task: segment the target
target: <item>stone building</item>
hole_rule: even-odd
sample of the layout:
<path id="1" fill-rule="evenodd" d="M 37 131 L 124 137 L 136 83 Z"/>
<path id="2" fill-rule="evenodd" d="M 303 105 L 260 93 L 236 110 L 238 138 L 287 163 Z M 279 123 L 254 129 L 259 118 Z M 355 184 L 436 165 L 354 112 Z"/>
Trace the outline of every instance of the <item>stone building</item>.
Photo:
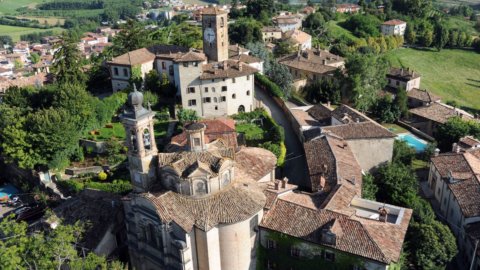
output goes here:
<path id="1" fill-rule="evenodd" d="M 421 78 L 420 74 L 408 68 L 404 69 L 405 68 L 395 68 L 393 66 L 387 74 L 387 82 L 388 80 L 387 86 L 400 90 L 406 90 L 407 92 L 414 88 L 420 88 L 420 84 Z"/>
<path id="2" fill-rule="evenodd" d="M 223 140 L 235 138 L 228 133 L 223 136 L 211 134 L 216 127 L 207 132 L 208 126 L 216 125 L 221 126 L 222 122 L 199 122 L 186 125 L 184 139 L 178 138 L 176 152 L 170 153 L 158 153 L 153 135 L 153 111 L 142 107 L 143 97 L 140 92 L 135 91 L 129 95 L 129 108 L 121 117 L 126 130 L 129 166 L 134 191 L 124 201 L 125 216 L 130 257 L 132 266 L 136 269 L 255 269 L 257 227 L 263 216 L 263 207 L 266 201 L 261 182 L 273 182 L 276 159 L 271 152 L 258 148 L 236 148 L 237 143 L 230 144 Z"/>
<path id="3" fill-rule="evenodd" d="M 231 115 L 243 111 L 249 112 L 255 109 L 254 94 L 254 73 L 263 71 L 263 61 L 252 56 L 241 53 L 231 54 L 229 49 L 228 34 L 228 23 L 227 12 L 214 7 L 202 9 L 203 52 L 196 50 L 169 45 L 158 45 L 133 51 L 115 58 L 108 63 L 111 74 L 113 91 L 127 88 L 132 74 L 132 70 L 136 70 L 144 79 L 148 72 L 154 69 L 162 76 L 166 76 L 177 89 L 177 96 L 181 98 L 183 108 L 194 110 L 201 117 L 215 117 Z"/>
<path id="4" fill-rule="evenodd" d="M 460 139 L 458 143 L 454 143 L 451 152 L 439 154 L 438 151 L 431 159 L 430 168 L 428 180 L 429 196 L 435 200 L 438 206 L 440 215 L 447 223 L 456 237 L 459 250 L 459 254 L 457 260 L 459 269 L 478 269 L 480 266 L 480 253 L 475 253 L 476 245 L 480 239 L 480 141 L 472 137 L 467 136 Z"/>
<path id="5" fill-rule="evenodd" d="M 383 35 L 395 35 L 404 36 L 407 24 L 406 22 L 396 19 L 392 19 L 394 20 L 385 21 L 381 26 L 381 31 Z"/>

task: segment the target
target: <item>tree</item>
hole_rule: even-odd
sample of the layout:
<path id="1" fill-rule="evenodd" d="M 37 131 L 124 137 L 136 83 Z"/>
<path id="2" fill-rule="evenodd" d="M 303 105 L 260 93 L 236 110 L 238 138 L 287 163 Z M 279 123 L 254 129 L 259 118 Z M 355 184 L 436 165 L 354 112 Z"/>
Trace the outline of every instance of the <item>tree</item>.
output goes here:
<path id="1" fill-rule="evenodd" d="M 398 109 L 401 115 L 399 116 L 405 117 L 407 116 L 409 112 L 408 109 L 408 99 L 407 92 L 402 90 L 399 90 L 396 94 L 394 101 L 394 102 Z"/>
<path id="2" fill-rule="evenodd" d="M 379 32 L 381 22 L 378 18 L 373 15 L 358 14 L 350 17 L 341 25 L 351 31 L 358 37 L 368 38 L 369 36 L 376 37 L 380 36 L 380 30 Z"/>
<path id="3" fill-rule="evenodd" d="M 464 120 L 459 117 L 452 117 L 445 123 L 439 126 L 436 133 L 433 135 L 438 143 L 438 147 L 443 151 L 450 151 L 452 148 L 452 144 L 457 142 L 461 138 L 468 135 L 471 135 L 477 138 L 480 138 L 480 124 L 476 122 Z"/>
<path id="4" fill-rule="evenodd" d="M 38 63 L 40 60 L 40 56 L 39 54 L 34 52 L 35 53 L 31 53 L 30 55 L 30 59 L 34 65 L 35 64 Z"/>
<path id="5" fill-rule="evenodd" d="M 392 123 L 400 117 L 400 111 L 398 107 L 392 100 L 390 96 L 384 96 L 376 101 L 375 105 L 374 105 L 372 110 L 374 115 L 378 118 L 380 122 L 385 123 Z"/>
<path id="6" fill-rule="evenodd" d="M 289 54 L 293 52 L 294 50 L 294 49 L 289 41 L 283 40 L 278 42 L 277 43 L 275 47 L 274 52 L 275 57 L 281 57 Z"/>
<path id="7" fill-rule="evenodd" d="M 430 47 L 432 44 L 434 35 L 432 30 L 428 29 L 423 33 L 422 40 L 422 45 L 426 47 Z"/>
<path id="8" fill-rule="evenodd" d="M 480 53 L 480 38 L 477 38 L 473 41 L 472 46 L 476 52 Z"/>
<path id="9" fill-rule="evenodd" d="M 289 97 L 291 92 L 293 89 L 293 77 L 288 68 L 284 65 L 278 63 L 278 62 L 274 61 L 271 63 L 271 67 L 269 71 L 269 72 L 265 74 L 276 84 L 283 90 L 284 94 L 285 97 Z"/>
<path id="10" fill-rule="evenodd" d="M 189 122 L 196 121 L 200 118 L 197 115 L 196 111 L 189 109 L 179 109 L 177 113 L 177 117 L 179 121 L 182 125 Z"/>
<path id="11" fill-rule="evenodd" d="M 415 203 L 417 199 L 417 189 L 418 185 L 416 176 L 410 167 L 397 162 L 392 163 L 381 166 L 375 176 L 375 182 L 379 188 L 377 195 L 377 199 L 388 203 L 405 207 L 409 207 Z"/>
<path id="12" fill-rule="evenodd" d="M 150 42 L 148 32 L 141 24 L 134 20 L 128 20 L 126 24 L 122 25 L 121 30 L 113 39 L 113 46 L 109 47 L 114 57 L 128 52 L 148 46 Z"/>
<path id="13" fill-rule="evenodd" d="M 240 18 L 233 23 L 229 25 L 229 34 L 230 42 L 233 43 L 245 45 L 249 43 L 262 42 L 262 34 L 261 30 L 262 26 L 259 22 L 251 18 Z"/>
<path id="14" fill-rule="evenodd" d="M 408 145 L 406 141 L 400 140 L 395 140 L 394 143 L 392 162 L 397 162 L 403 164 L 407 166 L 410 166 L 414 158 L 416 153 L 415 149 L 414 149 Z"/>
<path id="15" fill-rule="evenodd" d="M 378 91 L 384 88 L 386 84 L 386 76 L 388 68 L 387 60 L 382 56 L 371 54 L 360 54 L 356 53 L 348 57 L 345 65 L 348 72 L 347 79 L 351 86 L 352 91 L 351 96 L 356 108 L 362 111 L 365 111 L 371 108 L 375 103 L 378 97 Z"/>
<path id="16" fill-rule="evenodd" d="M 325 19 L 321 12 L 316 12 L 307 16 L 303 23 L 303 26 L 306 31 L 314 37 L 318 38 L 324 35 L 325 31 L 326 31 L 325 26 Z"/>
<path id="17" fill-rule="evenodd" d="M 439 52 L 442 48 L 446 47 L 445 46 L 448 42 L 449 34 L 448 30 L 443 24 L 439 23 L 437 23 L 436 27 L 435 25 L 434 36 L 434 45 L 437 49 Z"/>
<path id="18" fill-rule="evenodd" d="M 0 223 L 0 235 L 2 235 L 0 242 L 0 263 L 3 269 L 83 269 L 87 270 L 104 269 L 109 267 L 104 257 L 98 256 L 91 252 L 86 256 L 80 256 L 75 245 L 81 238 L 84 231 L 83 226 L 78 223 L 73 225 L 60 224 L 52 231 L 28 233 L 28 224 L 24 222 L 16 222 L 11 216 L 3 219 Z M 109 266 L 123 267 L 119 262 L 115 262 Z"/>
<path id="19" fill-rule="evenodd" d="M 367 173 L 367 174 L 364 175 L 362 181 L 362 198 L 370 200 L 376 200 L 376 195 L 378 191 L 378 187 L 377 186 L 374 182 L 375 180 L 373 176 L 372 175 Z"/>
<path id="20" fill-rule="evenodd" d="M 321 78 L 309 84 L 303 88 L 302 92 L 306 94 L 306 99 L 310 102 L 316 103 L 320 102 L 324 103 L 326 102 L 339 103 L 341 98 L 340 84 L 337 78 L 325 77 L 321 77 Z"/>
<path id="21" fill-rule="evenodd" d="M 82 60 L 80 52 L 78 49 L 77 43 L 73 35 L 70 33 L 68 34 L 64 34 L 62 38 L 62 42 L 56 46 L 57 51 L 54 55 L 52 67 L 52 72 L 54 76 L 56 82 L 61 83 L 85 84 L 87 78 L 86 75 L 82 69 Z"/>
<path id="22" fill-rule="evenodd" d="M 457 247 L 455 238 L 447 226 L 438 221 L 435 220 L 430 223 L 419 223 L 413 222 L 410 226 L 409 230 L 411 239 L 414 239 L 415 243 L 415 247 L 412 254 L 416 265 L 422 269 L 443 269 L 446 265 L 457 253 Z"/>
<path id="23" fill-rule="evenodd" d="M 246 11 L 247 15 L 251 16 L 256 19 L 261 21 L 265 21 L 265 18 L 271 18 L 275 4 L 273 0 L 247 0 L 246 3 Z"/>
<path id="24" fill-rule="evenodd" d="M 161 84 L 160 77 L 157 70 L 156 69 L 152 69 L 149 73 L 146 74 L 145 79 L 145 89 L 146 89 L 152 92 L 159 93 L 160 91 Z"/>

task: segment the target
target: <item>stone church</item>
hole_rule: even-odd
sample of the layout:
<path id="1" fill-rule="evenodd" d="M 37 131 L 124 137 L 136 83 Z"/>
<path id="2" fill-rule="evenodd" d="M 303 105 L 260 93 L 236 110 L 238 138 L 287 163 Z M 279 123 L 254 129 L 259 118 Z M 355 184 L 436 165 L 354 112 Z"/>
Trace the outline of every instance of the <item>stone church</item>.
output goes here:
<path id="1" fill-rule="evenodd" d="M 180 269 L 184 270 L 205 269 L 220 269 L 237 270 L 255 269 L 255 249 L 258 226 L 263 216 L 263 210 L 266 200 L 263 190 L 268 183 L 274 180 L 276 157 L 270 152 L 261 148 L 238 147 L 236 141 L 232 142 L 231 132 L 225 132 L 226 137 L 219 136 L 218 127 L 222 127 L 221 119 L 196 122 L 185 126 L 183 135 L 187 141 L 180 146 L 176 146 L 176 152 L 158 153 L 154 138 L 154 112 L 142 106 L 144 96 L 136 90 L 128 96 L 128 108 L 122 116 L 122 121 L 126 130 L 127 138 L 129 167 L 134 191 L 124 201 L 129 251 L 132 266 L 136 269 L 148 270 L 152 269 Z"/>
<path id="2" fill-rule="evenodd" d="M 177 88 L 177 96 L 181 98 L 183 108 L 193 110 L 201 117 L 218 117 L 230 115 L 244 111 L 248 112 L 254 110 L 256 106 L 254 95 L 254 73 L 263 71 L 263 61 L 259 59 L 249 55 L 249 51 L 236 45 L 229 46 L 228 29 L 228 13 L 216 7 L 209 7 L 202 10 L 203 51 L 171 45 L 159 45 L 148 48 L 144 48 L 129 52 L 113 59 L 107 63 L 111 72 L 112 87 L 114 91 L 120 90 L 129 86 L 133 67 L 139 69 L 144 79 L 148 72 L 154 69 L 162 76 L 166 76 Z"/>

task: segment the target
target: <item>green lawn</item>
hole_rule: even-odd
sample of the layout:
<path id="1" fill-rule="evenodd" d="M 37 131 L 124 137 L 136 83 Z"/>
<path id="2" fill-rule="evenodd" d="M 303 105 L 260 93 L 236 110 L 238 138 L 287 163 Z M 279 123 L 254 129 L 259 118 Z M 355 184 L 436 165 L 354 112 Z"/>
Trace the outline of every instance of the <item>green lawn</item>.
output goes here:
<path id="1" fill-rule="evenodd" d="M 421 89 L 427 89 L 442 97 L 442 101 L 456 100 L 459 105 L 469 108 L 480 110 L 480 54 L 470 51 L 445 49 L 439 52 L 435 50 L 419 50 L 407 48 L 399 48 L 386 54 L 392 66 L 401 67 L 409 67 L 422 74 L 421 83 Z"/>
<path id="2" fill-rule="evenodd" d="M 24 27 L 2 25 L 1 25 L 0 26 L 0 35 L 7 35 L 11 36 L 14 42 L 15 42 L 20 40 L 20 36 L 23 35 L 37 32 L 54 31 L 54 33 L 59 33 L 63 31 L 64 31 L 64 29 L 57 27 L 49 29 L 43 29 Z"/>
<path id="3" fill-rule="evenodd" d="M 244 133 L 245 135 L 245 139 L 248 141 L 254 140 L 255 141 L 260 141 L 264 139 L 264 131 L 262 128 L 255 124 L 251 123 L 243 123 L 241 124 L 237 124 L 236 127 L 236 131 L 239 133 Z"/>
<path id="4" fill-rule="evenodd" d="M 388 129 L 392 132 L 396 134 L 399 134 L 409 132 L 406 129 L 396 124 L 385 123 L 381 125 Z"/>
<path id="5" fill-rule="evenodd" d="M 459 29 L 465 31 L 471 35 L 476 36 L 479 34 L 474 27 L 475 22 L 466 19 L 460 16 L 451 16 L 453 17 L 448 17 L 447 24 L 448 28 L 454 28 Z"/>
<path id="6" fill-rule="evenodd" d="M 101 128 L 97 130 L 99 134 L 97 135 L 93 135 L 90 133 L 88 134 L 87 139 L 91 140 L 100 141 L 105 141 L 113 137 L 122 140 L 124 140 L 126 135 L 125 134 L 125 130 L 122 124 L 123 123 L 112 123 L 113 128 L 107 128 L 106 126 Z"/>
<path id="7" fill-rule="evenodd" d="M 167 121 L 156 121 L 154 124 L 154 129 L 155 137 L 158 138 L 165 137 L 167 133 L 169 122 Z"/>
<path id="8" fill-rule="evenodd" d="M 359 39 L 355 36 L 348 30 L 338 25 L 339 21 L 328 21 L 327 23 L 327 27 L 331 36 L 335 38 L 339 38 L 342 36 L 344 36 L 352 40 L 356 40 Z"/>

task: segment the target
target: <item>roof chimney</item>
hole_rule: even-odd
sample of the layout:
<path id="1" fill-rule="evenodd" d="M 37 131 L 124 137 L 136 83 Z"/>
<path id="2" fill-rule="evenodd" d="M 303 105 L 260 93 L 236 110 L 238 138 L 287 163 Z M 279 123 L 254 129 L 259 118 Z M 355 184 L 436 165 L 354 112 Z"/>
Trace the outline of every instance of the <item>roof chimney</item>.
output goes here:
<path id="1" fill-rule="evenodd" d="M 228 68 L 228 63 L 225 59 L 225 61 L 223 61 L 223 70 L 227 70 Z"/>
<path id="2" fill-rule="evenodd" d="M 241 71 L 243 70 L 243 63 L 239 63 L 238 70 Z"/>
<path id="3" fill-rule="evenodd" d="M 289 181 L 287 177 L 284 177 L 281 182 L 281 186 L 284 190 L 287 186 L 288 182 Z"/>
<path id="4" fill-rule="evenodd" d="M 379 217 L 379 221 L 383 222 L 387 222 L 388 215 L 388 211 L 385 207 L 381 207 L 378 209 Z"/>
<path id="5" fill-rule="evenodd" d="M 327 60 L 325 59 L 323 59 L 322 63 L 323 61 L 323 65 L 327 65 Z"/>
<path id="6" fill-rule="evenodd" d="M 457 143 L 453 143 L 452 152 L 459 153 L 461 149 L 458 145 Z"/>
<path id="7" fill-rule="evenodd" d="M 435 157 L 439 155 L 440 151 L 440 149 L 439 148 L 435 148 L 433 155 Z"/>
<path id="8" fill-rule="evenodd" d="M 279 190 L 279 185 L 280 187 L 279 182 L 279 181 L 275 181 L 275 190 Z"/>

